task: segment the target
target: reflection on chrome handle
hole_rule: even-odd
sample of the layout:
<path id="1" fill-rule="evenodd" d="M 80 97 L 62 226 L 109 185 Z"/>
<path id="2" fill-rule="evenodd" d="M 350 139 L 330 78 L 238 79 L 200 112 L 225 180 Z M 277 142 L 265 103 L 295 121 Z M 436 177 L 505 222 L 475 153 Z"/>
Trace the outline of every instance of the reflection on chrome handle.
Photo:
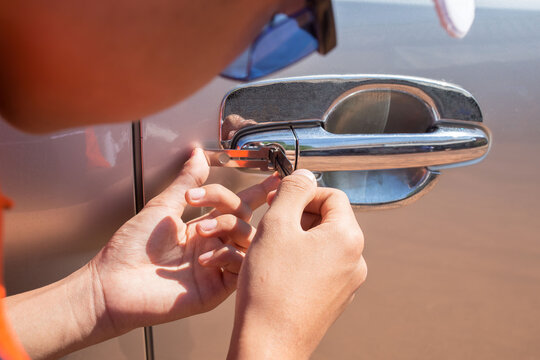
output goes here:
<path id="1" fill-rule="evenodd" d="M 298 140 L 298 148 L 296 168 L 304 168 L 314 171 L 332 171 L 355 170 L 390 169 L 434 166 L 439 167 L 453 165 L 463 165 L 482 160 L 489 150 L 490 138 L 488 131 L 481 126 L 454 122 L 449 123 L 438 122 L 432 132 L 416 134 L 353 134 L 349 135 L 339 134 L 333 134 L 320 127 L 294 129 Z"/>

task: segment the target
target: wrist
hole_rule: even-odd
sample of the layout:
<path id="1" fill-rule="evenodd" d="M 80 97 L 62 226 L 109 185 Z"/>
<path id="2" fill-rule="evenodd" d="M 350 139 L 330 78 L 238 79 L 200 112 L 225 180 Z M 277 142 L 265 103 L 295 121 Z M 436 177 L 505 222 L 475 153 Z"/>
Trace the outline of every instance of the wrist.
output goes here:
<path id="1" fill-rule="evenodd" d="M 65 325 L 63 350 L 68 353 L 78 350 L 114 337 L 119 335 L 112 325 L 106 309 L 106 306 L 99 278 L 91 262 L 78 270 L 67 277 L 59 281 L 62 293 L 55 297 L 59 303 L 64 302 L 64 323 Z"/>
<path id="2" fill-rule="evenodd" d="M 5 302 L 9 319 L 14 330 L 25 349 L 32 359 L 39 359 L 56 358 L 82 348 L 116 336 L 114 332 L 109 325 L 104 303 L 100 298 L 91 266 L 88 264 L 62 280 L 44 287 L 6 298 Z"/>
<path id="3" fill-rule="evenodd" d="M 65 279 L 66 283 L 66 295 L 70 305 L 73 316 L 73 321 L 79 334 L 84 341 L 84 347 L 118 336 L 124 333 L 117 330 L 112 321 L 107 310 L 105 298 L 99 275 L 92 261 Z"/>
<path id="4" fill-rule="evenodd" d="M 246 311 L 239 315 L 237 311 L 227 360 L 239 360 L 256 359 L 261 360 L 278 358 L 283 360 L 294 359 L 308 359 L 313 349 L 301 341 L 300 331 L 294 331 L 290 324 L 273 319 L 265 318 L 265 316 L 259 316 L 255 313 L 246 314 Z"/>

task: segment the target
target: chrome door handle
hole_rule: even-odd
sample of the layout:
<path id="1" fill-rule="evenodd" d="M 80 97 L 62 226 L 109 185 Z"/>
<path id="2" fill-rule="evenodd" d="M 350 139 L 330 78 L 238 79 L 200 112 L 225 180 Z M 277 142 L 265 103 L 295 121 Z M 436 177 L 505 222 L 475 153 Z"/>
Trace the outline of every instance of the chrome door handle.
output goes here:
<path id="1" fill-rule="evenodd" d="M 444 166 L 470 163 L 481 160 L 487 153 L 489 148 L 489 133 L 483 127 L 467 124 L 441 123 L 435 125 L 431 132 L 426 133 L 384 134 L 332 134 L 321 127 L 303 128 L 293 130 L 298 140 L 298 148 L 296 162 L 296 168 L 303 168 L 315 171 L 336 171 L 398 169 L 402 168 Z"/>
<path id="2" fill-rule="evenodd" d="M 436 167 L 440 169 L 445 167 L 471 164 L 482 159 L 488 153 L 490 141 L 489 131 L 482 126 L 463 122 L 438 122 L 428 133 L 376 134 L 334 134 L 324 129 L 321 121 L 313 121 L 311 126 L 304 121 L 301 127 L 296 127 L 294 123 L 257 126 L 250 127 L 247 134 L 243 131 L 239 131 L 231 143 L 235 149 L 261 149 L 275 147 L 281 148 L 291 163 L 293 169 L 306 169 L 319 172 L 332 171 L 349 171 L 395 169 L 422 167 Z M 254 167 L 244 163 L 229 166 L 264 168 L 253 161 Z"/>
<path id="3" fill-rule="evenodd" d="M 484 125 L 479 105 L 469 92 L 455 85 L 433 80 L 399 76 L 347 75 L 281 79 L 250 84 L 234 89 L 224 98 L 220 111 L 220 134 L 222 151 L 243 150 L 278 149 L 282 162 L 291 170 L 304 168 L 319 174 L 319 185 L 338 188 L 345 192 L 353 205 L 366 208 L 385 208 L 407 204 L 424 194 L 434 186 L 442 168 L 474 164 L 486 156 L 490 148 L 491 134 Z M 278 169 L 273 161 L 264 159 L 260 168 L 257 162 L 230 162 L 228 166 L 242 166 L 249 163 L 263 170 Z"/>

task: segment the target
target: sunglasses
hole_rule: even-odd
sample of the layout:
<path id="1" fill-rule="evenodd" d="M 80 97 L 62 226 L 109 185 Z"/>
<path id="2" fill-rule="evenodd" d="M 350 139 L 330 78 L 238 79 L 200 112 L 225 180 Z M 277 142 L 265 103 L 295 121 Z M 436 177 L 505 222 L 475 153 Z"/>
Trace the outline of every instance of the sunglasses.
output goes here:
<path id="1" fill-rule="evenodd" d="M 220 76 L 242 81 L 250 81 L 270 74 L 296 62 L 316 51 L 323 55 L 327 53 L 336 46 L 336 33 L 331 0 L 308 0 L 305 8 L 291 15 L 281 14 L 276 14 L 247 49 L 222 72 Z"/>

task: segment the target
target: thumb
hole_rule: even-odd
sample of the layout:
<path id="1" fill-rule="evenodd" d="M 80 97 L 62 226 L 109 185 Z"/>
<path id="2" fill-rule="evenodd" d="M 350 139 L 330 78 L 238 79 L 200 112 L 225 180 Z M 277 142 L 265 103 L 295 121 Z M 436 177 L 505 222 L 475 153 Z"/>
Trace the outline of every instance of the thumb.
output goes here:
<path id="1" fill-rule="evenodd" d="M 277 216 L 281 216 L 285 217 L 290 221 L 296 224 L 300 225 L 302 215 L 306 206 L 312 201 L 315 196 L 317 185 L 315 177 L 312 172 L 306 169 L 300 169 L 295 171 L 290 175 L 284 178 L 279 186 L 270 206 L 268 213 L 273 213 Z"/>
<path id="2" fill-rule="evenodd" d="M 209 174 L 209 165 L 201 148 L 195 148 L 193 151 L 191 156 L 185 164 L 178 177 L 161 193 L 150 201 L 146 206 L 164 206 L 175 209 L 176 209 L 181 216 L 187 204 L 185 198 L 185 194 L 188 189 L 199 187 L 205 182 Z"/>

